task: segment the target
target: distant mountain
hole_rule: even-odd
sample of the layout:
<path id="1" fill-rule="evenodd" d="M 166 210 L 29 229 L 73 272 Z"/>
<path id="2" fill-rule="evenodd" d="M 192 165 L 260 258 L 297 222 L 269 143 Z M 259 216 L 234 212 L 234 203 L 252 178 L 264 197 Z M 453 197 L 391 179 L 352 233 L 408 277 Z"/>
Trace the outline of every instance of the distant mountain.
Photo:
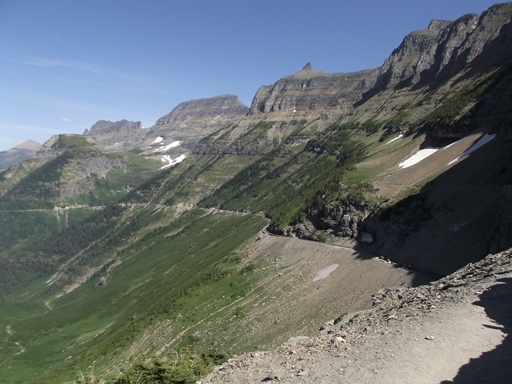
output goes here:
<path id="1" fill-rule="evenodd" d="M 199 140 L 241 119 L 249 112 L 249 108 L 242 103 L 236 95 L 221 95 L 215 97 L 192 100 L 181 103 L 170 112 L 156 121 L 155 125 L 150 128 L 143 145 L 145 146 L 140 148 L 147 151 L 148 147 L 153 143 L 152 151 L 159 148 L 163 148 L 173 142 L 181 142 L 180 148 L 188 152 L 192 150 Z M 156 139 L 158 143 L 154 143 Z"/>
<path id="2" fill-rule="evenodd" d="M 98 135 L 112 134 L 126 132 L 130 132 L 142 129 L 142 125 L 140 121 L 134 122 L 123 120 L 115 122 L 100 120 L 92 126 L 90 130 L 85 129 L 84 134 L 85 135 L 95 136 Z"/>
<path id="3" fill-rule="evenodd" d="M 112 153 L 107 152 L 101 147 L 95 144 L 91 137 L 80 135 L 54 135 L 32 155 L 30 159 L 12 166 L 3 172 L 0 184 L 0 205 L 4 210 L 13 207 L 57 207 L 79 201 L 93 205 L 97 203 L 103 204 L 110 199 L 116 199 L 125 194 L 132 188 L 154 173 L 158 168 L 159 162 L 142 158 L 135 154 L 117 151 Z M 27 143 L 25 147 L 36 147 L 35 143 Z M 132 167 L 133 162 L 136 166 Z"/>
<path id="4" fill-rule="evenodd" d="M 37 152 L 41 147 L 41 144 L 31 140 L 29 140 L 9 150 L 0 152 L 0 170 L 6 169 L 13 165 L 28 159 L 34 157 Z"/>
<path id="5" fill-rule="evenodd" d="M 147 131 L 143 129 L 141 121 L 133 122 L 124 119 L 116 122 L 101 120 L 95 123 L 90 129 L 86 129 L 83 134 L 85 136 L 90 136 L 94 142 L 109 150 L 119 151 L 132 149 L 143 139 Z"/>
<path id="6" fill-rule="evenodd" d="M 195 146 L 200 139 L 240 119 L 249 112 L 249 108 L 242 103 L 236 95 L 222 95 L 214 97 L 192 100 L 181 103 L 170 112 L 158 119 L 154 125 L 147 129 L 143 128 L 140 122 L 135 122 L 124 120 L 114 122 L 101 120 L 94 124 L 91 128 L 84 131 L 84 135 L 91 138 L 93 142 L 110 151 L 116 151 L 137 150 L 147 156 L 163 156 L 169 153 L 176 155 L 189 153 Z"/>

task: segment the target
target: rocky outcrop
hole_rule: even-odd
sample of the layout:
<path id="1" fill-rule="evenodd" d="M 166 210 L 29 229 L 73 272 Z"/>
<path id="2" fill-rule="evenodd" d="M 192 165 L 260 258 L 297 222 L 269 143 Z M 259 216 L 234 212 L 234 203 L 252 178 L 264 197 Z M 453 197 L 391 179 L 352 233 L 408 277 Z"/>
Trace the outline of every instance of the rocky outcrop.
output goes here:
<path id="1" fill-rule="evenodd" d="M 254 115 L 281 112 L 295 113 L 313 111 L 326 111 L 335 109 L 338 113 L 351 110 L 353 104 L 361 98 L 362 94 L 370 89 L 374 84 L 378 71 L 373 69 L 350 73 L 340 73 L 330 74 L 313 70 L 309 62 L 302 70 L 292 75 L 282 78 L 273 85 L 260 87 L 253 99 L 249 114 Z"/>
<path id="2" fill-rule="evenodd" d="M 361 240 L 364 232 L 363 225 L 368 217 L 373 214 L 375 207 L 367 203 L 358 203 L 354 201 L 345 200 L 343 201 L 327 203 L 320 205 L 314 204 L 309 209 L 305 220 L 287 228 L 284 234 L 306 240 L 321 240 L 322 235 L 316 230 L 325 231 L 332 237 L 342 238 L 357 239 Z M 280 234 L 279 230 L 269 227 L 269 231 Z M 373 242 L 373 239 L 368 242 Z"/>
<path id="3" fill-rule="evenodd" d="M 453 22 L 436 20 L 432 21 L 427 29 L 413 32 L 406 36 L 402 42 L 385 61 L 380 70 L 375 86 L 366 97 L 376 94 L 386 88 L 398 88 L 431 83 L 440 83 L 470 67 L 474 67 L 482 71 L 486 71 L 510 57 L 512 53 L 512 3 L 494 5 L 480 16 L 473 14 L 465 15 Z"/>
<path id="4" fill-rule="evenodd" d="M 193 153 L 202 155 L 213 154 L 227 154 L 243 156 L 258 156 L 272 148 L 273 148 L 273 143 L 269 140 L 250 141 L 238 140 L 230 142 L 214 142 L 212 143 L 200 141 L 193 149 Z"/>
<path id="5" fill-rule="evenodd" d="M 84 194 L 94 190 L 97 187 L 96 182 L 101 179 L 105 178 L 110 171 L 118 169 L 125 169 L 128 165 L 125 159 L 119 156 L 104 154 L 100 152 L 92 151 L 85 155 L 78 157 L 72 157 L 67 163 L 64 169 L 62 178 L 55 187 L 57 196 L 61 198 L 66 198 Z"/>
<path id="6" fill-rule="evenodd" d="M 379 214 L 372 212 L 368 214 L 364 221 L 360 223 L 360 229 L 365 232 L 370 233 L 378 246 L 396 246 L 403 243 L 410 234 L 418 232 L 426 223 L 433 218 L 432 208 L 427 199 L 421 195 L 412 195 L 383 210 Z"/>

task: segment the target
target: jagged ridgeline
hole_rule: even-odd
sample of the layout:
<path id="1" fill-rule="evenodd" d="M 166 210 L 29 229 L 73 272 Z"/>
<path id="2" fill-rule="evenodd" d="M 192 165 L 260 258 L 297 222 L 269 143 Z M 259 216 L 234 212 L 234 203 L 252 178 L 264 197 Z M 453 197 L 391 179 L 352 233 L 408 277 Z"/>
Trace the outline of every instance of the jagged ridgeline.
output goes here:
<path id="1" fill-rule="evenodd" d="M 31 383 L 85 382 L 104 377 L 121 384 L 156 373 L 176 382 L 192 382 L 232 353 L 273 348 L 295 335 L 315 335 L 319 325 L 355 310 L 368 308 L 370 295 L 383 287 L 420 284 L 512 245 L 510 232 L 512 168 L 511 163 L 512 3 L 493 6 L 481 16 L 468 15 L 451 22 L 433 21 L 427 29 L 411 33 L 379 68 L 350 73 L 326 74 L 307 65 L 300 71 L 258 90 L 249 109 L 232 94 L 182 103 L 147 130 L 138 122 L 99 122 L 81 135 L 57 135 L 37 151 L 37 156 L 14 165 L 0 174 L 0 328 L 6 331 L 0 342 L 0 381 Z M 374 260 L 375 255 L 398 263 Z M 334 274 L 327 279 L 325 267 Z M 408 263 L 412 269 L 399 268 Z"/>

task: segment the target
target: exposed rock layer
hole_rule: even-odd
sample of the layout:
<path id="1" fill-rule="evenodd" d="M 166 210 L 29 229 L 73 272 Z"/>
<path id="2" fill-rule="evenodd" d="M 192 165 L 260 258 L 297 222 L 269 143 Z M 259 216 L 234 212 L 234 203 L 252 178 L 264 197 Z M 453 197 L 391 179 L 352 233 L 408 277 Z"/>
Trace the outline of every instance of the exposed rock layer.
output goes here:
<path id="1" fill-rule="evenodd" d="M 282 111 L 294 112 L 322 111 L 335 109 L 339 112 L 345 112 L 352 109 L 352 105 L 361 98 L 362 94 L 370 89 L 375 82 L 378 71 L 373 69 L 350 73 L 340 73 L 330 74 L 313 70 L 309 62 L 301 71 L 278 80 L 273 86 L 261 86 L 252 100 L 250 115 Z"/>
<path id="2" fill-rule="evenodd" d="M 369 94 L 373 95 L 387 88 L 412 86 L 416 84 L 439 83 L 451 78 L 469 66 L 473 66 L 482 72 L 487 71 L 495 65 L 510 57 L 512 53 L 512 3 L 494 5 L 480 16 L 473 14 L 465 15 L 452 22 L 433 20 L 427 29 L 413 32 L 406 36 L 402 42 L 385 61 L 380 69 L 377 82 Z"/>

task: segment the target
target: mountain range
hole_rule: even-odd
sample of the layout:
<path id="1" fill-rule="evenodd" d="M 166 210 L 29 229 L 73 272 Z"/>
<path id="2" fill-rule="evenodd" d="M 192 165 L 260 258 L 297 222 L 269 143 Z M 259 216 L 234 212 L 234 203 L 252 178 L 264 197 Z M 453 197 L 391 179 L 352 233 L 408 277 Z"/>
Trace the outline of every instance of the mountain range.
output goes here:
<path id="1" fill-rule="evenodd" d="M 378 68 L 349 73 L 323 73 L 308 63 L 299 71 L 258 89 L 249 108 L 231 94 L 183 102 L 147 129 L 140 122 L 100 120 L 81 135 L 56 135 L 41 146 L 31 143 L 0 153 L 0 326 L 6 333 L 0 344 L 0 382 L 40 383 L 93 382 L 99 377 L 121 384 L 145 370 L 155 372 L 181 367 L 172 382 L 194 382 L 232 354 L 277 347 L 294 335 L 313 336 L 326 321 L 372 307 L 371 295 L 384 288 L 419 286 L 446 276 L 512 246 L 512 3 L 495 4 L 481 15 L 465 15 L 454 21 L 433 20 L 427 29 L 411 32 Z"/>

